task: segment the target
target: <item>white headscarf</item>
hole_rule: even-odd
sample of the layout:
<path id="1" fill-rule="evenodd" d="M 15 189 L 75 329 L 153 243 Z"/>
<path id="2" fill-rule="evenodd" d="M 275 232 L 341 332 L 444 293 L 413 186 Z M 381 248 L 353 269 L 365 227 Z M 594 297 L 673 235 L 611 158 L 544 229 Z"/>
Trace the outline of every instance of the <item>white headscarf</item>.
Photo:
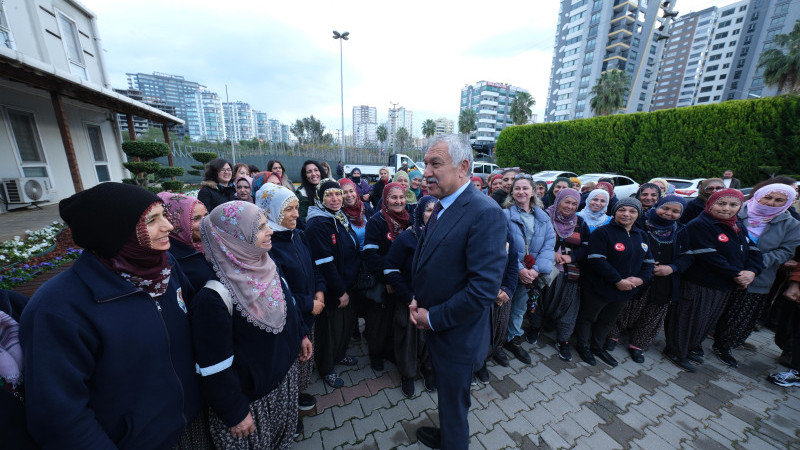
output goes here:
<path id="1" fill-rule="evenodd" d="M 285 231 L 289 230 L 281 225 L 284 217 L 283 211 L 292 200 L 299 200 L 294 193 L 285 187 L 277 185 L 271 183 L 267 183 L 262 186 L 255 195 L 255 204 L 264 211 L 269 225 L 275 231 Z"/>
<path id="2" fill-rule="evenodd" d="M 589 206 L 590 203 L 593 198 L 599 195 L 604 195 L 607 201 L 606 206 L 608 206 L 609 197 L 609 193 L 602 189 L 594 189 L 589 194 L 586 199 L 585 207 L 579 212 L 577 214 L 584 219 L 589 227 L 592 228 L 602 225 L 609 221 L 609 218 L 606 214 L 606 207 L 597 212 L 592 211 Z"/>

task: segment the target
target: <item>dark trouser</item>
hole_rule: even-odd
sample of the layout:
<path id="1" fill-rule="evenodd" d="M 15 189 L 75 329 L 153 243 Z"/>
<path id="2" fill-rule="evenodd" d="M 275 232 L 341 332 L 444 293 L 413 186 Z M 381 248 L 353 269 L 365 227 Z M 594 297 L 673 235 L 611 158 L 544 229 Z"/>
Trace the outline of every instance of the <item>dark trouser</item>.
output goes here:
<path id="1" fill-rule="evenodd" d="M 775 336 L 775 343 L 785 352 L 790 352 L 792 356 L 790 366 L 792 369 L 800 371 L 800 305 L 785 298 L 777 298 L 775 304 L 777 309 L 780 313 Z"/>
<path id="2" fill-rule="evenodd" d="M 486 358 L 487 360 L 493 356 L 496 351 L 502 348 L 506 341 L 511 309 L 511 299 L 501 306 L 497 306 L 497 304 L 493 303 L 490 315 L 491 325 L 491 341 L 489 350 Z"/>
<path id="3" fill-rule="evenodd" d="M 468 413 L 471 402 L 470 395 L 470 389 L 473 373 L 473 365 L 468 363 L 462 363 L 446 360 L 440 355 L 432 355 L 432 362 L 437 386 L 439 419 L 441 430 L 441 442 L 443 450 L 452 449 L 467 450 L 469 442 L 469 436 Z"/>
<path id="4" fill-rule="evenodd" d="M 394 308 L 393 328 L 394 350 L 395 363 L 401 376 L 408 378 L 415 378 L 419 370 L 430 371 L 430 359 L 424 344 L 423 331 L 418 329 L 410 320 L 410 313 L 407 305 L 397 301 Z"/>
<path id="5" fill-rule="evenodd" d="M 394 355 L 393 348 L 394 346 L 392 333 L 393 329 L 394 305 L 393 296 L 384 293 L 382 303 L 377 303 L 374 299 L 366 298 L 365 323 L 365 330 L 364 334 L 368 344 L 368 352 L 370 357 L 378 357 L 388 359 L 394 362 Z"/>
<path id="6" fill-rule="evenodd" d="M 727 305 L 731 291 L 708 288 L 700 286 L 689 281 L 682 281 L 680 289 L 680 294 L 677 300 L 671 304 L 665 324 L 666 352 L 683 360 L 687 358 L 689 350 L 701 347 L 703 341 L 716 324 Z"/>
<path id="7" fill-rule="evenodd" d="M 603 300 L 588 289 L 582 291 L 582 299 L 575 329 L 577 345 L 582 347 L 589 346 L 593 349 L 601 349 L 609 332 L 614 324 L 618 316 L 624 308 L 628 301 L 616 301 L 608 302 Z"/>
<path id="8" fill-rule="evenodd" d="M 534 312 L 530 317 L 530 326 L 534 329 L 541 329 L 545 320 L 555 321 L 557 341 L 562 342 L 568 341 L 574 330 L 580 306 L 580 290 L 578 281 L 568 280 L 565 276 L 561 275 L 548 287 L 544 291 Z"/>
<path id="9" fill-rule="evenodd" d="M 716 325 L 714 335 L 714 347 L 721 349 L 729 350 L 743 345 L 753 330 L 767 301 L 767 294 L 750 293 L 745 290 L 737 289 L 732 292 L 727 306 Z"/>

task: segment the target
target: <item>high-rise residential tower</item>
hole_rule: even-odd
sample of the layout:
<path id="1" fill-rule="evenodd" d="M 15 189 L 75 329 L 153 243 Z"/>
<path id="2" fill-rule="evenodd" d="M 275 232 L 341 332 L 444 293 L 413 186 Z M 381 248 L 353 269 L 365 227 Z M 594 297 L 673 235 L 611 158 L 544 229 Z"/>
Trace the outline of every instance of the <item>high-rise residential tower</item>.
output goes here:
<path id="1" fill-rule="evenodd" d="M 544 122 L 590 117 L 594 115 L 590 107 L 590 90 L 605 71 L 616 69 L 625 71 L 633 81 L 621 112 L 647 111 L 651 101 L 658 68 L 671 23 L 677 12 L 673 11 L 675 0 L 561 0 Z"/>
<path id="2" fill-rule="evenodd" d="M 454 131 L 454 121 L 443 117 L 435 120 L 436 129 L 435 136 L 447 134 L 452 134 Z"/>
<path id="3" fill-rule="evenodd" d="M 377 108 L 364 105 L 353 107 L 353 133 L 354 145 L 361 146 L 377 143 Z"/>
<path id="4" fill-rule="evenodd" d="M 237 142 L 241 140 L 249 140 L 256 137 L 256 127 L 255 116 L 251 107 L 248 103 L 237 101 L 233 102 L 222 102 L 224 112 L 225 126 L 227 138 L 233 141 Z"/>
<path id="5" fill-rule="evenodd" d="M 193 97 L 203 86 L 196 82 L 186 80 L 183 76 L 154 72 L 153 74 L 131 73 L 126 74 L 128 81 L 128 88 L 141 91 L 144 102 L 156 103 L 161 102 L 175 108 L 175 115 L 185 121 L 185 125 L 177 127 L 173 130 L 181 136 L 193 128 L 198 129 L 200 125 L 196 123 L 200 115 L 195 115 L 189 120 L 187 97 Z"/>
<path id="6" fill-rule="evenodd" d="M 387 131 L 388 137 L 388 145 L 390 148 L 394 146 L 395 137 L 397 132 L 400 128 L 404 128 L 408 131 L 409 137 L 413 137 L 413 112 L 408 110 L 404 107 L 398 107 L 394 106 L 389 109 L 388 116 Z"/>
<path id="7" fill-rule="evenodd" d="M 506 127 L 512 125 L 512 121 L 510 117 L 510 103 L 519 92 L 529 92 L 522 88 L 503 83 L 480 81 L 475 84 L 465 86 L 461 91 L 460 110 L 471 109 L 476 112 L 477 120 L 477 129 L 474 135 L 469 137 L 474 148 L 480 150 L 488 150 L 493 148 L 500 133 Z"/>

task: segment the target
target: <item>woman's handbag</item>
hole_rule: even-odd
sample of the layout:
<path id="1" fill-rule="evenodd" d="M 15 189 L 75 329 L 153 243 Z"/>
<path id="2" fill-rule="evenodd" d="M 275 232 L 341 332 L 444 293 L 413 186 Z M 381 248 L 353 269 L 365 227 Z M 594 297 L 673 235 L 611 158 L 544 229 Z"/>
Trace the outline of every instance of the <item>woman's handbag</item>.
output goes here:
<path id="1" fill-rule="evenodd" d="M 367 269 L 365 265 L 362 263 L 358 274 L 356 282 L 353 287 L 354 290 L 366 291 L 374 287 L 377 283 L 377 279 L 373 273 Z"/>

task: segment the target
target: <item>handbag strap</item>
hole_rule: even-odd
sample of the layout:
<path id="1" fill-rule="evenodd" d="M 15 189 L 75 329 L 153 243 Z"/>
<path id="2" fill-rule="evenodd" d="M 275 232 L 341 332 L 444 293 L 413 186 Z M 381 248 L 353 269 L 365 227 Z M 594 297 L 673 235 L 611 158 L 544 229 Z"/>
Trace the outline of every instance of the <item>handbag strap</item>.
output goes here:
<path id="1" fill-rule="evenodd" d="M 233 307 L 232 302 L 232 298 L 227 288 L 220 282 L 212 279 L 207 281 L 204 287 L 211 289 L 218 293 L 221 298 L 225 304 L 230 315 L 232 315 L 232 311 Z"/>

